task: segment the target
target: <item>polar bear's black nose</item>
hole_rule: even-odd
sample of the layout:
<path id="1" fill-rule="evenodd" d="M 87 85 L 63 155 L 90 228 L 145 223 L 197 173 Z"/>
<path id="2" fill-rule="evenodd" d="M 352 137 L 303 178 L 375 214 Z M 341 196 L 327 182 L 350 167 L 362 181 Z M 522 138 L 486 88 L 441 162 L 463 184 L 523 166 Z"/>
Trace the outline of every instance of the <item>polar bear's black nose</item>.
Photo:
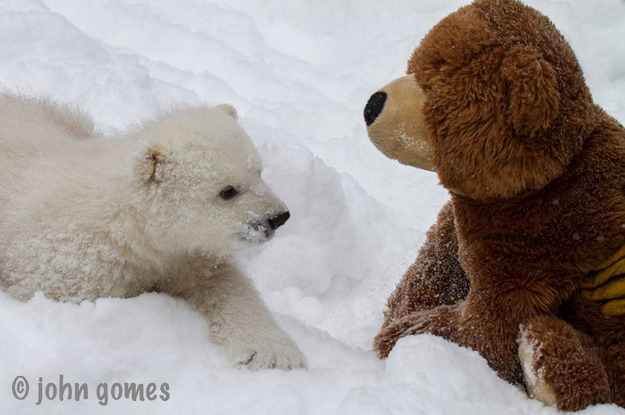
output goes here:
<path id="1" fill-rule="evenodd" d="M 387 93 L 380 91 L 373 94 L 369 99 L 365 107 L 364 112 L 364 116 L 367 126 L 369 126 L 375 121 L 382 111 L 384 107 L 385 103 L 387 99 Z"/>
<path id="2" fill-rule="evenodd" d="M 290 215 L 289 211 L 285 211 L 285 212 L 280 213 L 275 216 L 271 217 L 268 221 L 270 226 L 272 230 L 274 230 L 285 224 L 286 222 L 290 217 Z"/>

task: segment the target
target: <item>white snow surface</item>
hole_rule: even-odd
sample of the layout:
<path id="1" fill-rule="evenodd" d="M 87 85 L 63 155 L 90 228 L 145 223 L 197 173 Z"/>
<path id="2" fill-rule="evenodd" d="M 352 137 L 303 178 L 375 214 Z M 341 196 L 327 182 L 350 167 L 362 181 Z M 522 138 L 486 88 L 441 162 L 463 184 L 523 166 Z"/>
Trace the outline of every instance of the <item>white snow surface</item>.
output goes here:
<path id="1" fill-rule="evenodd" d="M 243 264 L 282 327 L 293 337 L 308 358 L 309 370 L 251 372 L 229 366 L 219 348 L 209 343 L 207 323 L 183 302 L 163 295 L 145 294 L 133 299 L 103 299 L 78 305 L 55 303 L 40 295 L 23 304 L 0 292 L 0 413 L 7 414 L 448 414 L 557 414 L 556 410 L 529 399 L 524 392 L 498 378 L 477 353 L 429 335 L 402 339 L 386 361 L 378 360 L 370 344 L 380 325 L 386 298 L 414 259 L 425 233 L 449 196 L 434 174 L 401 165 L 380 155 L 367 138 L 362 112 L 370 93 L 403 74 L 412 49 L 438 20 L 469 1 L 447 0 L 283 0 L 1 0 L 0 11 L 0 88 L 76 104 L 93 117 L 101 130 L 121 129 L 180 103 L 233 104 L 264 159 L 266 181 L 287 204 L 293 216 L 270 243 L 241 254 Z M 625 119 L 625 2 L 616 0 L 536 0 L 531 3 L 552 18 L 576 51 L 596 101 L 621 122 Z M 111 396 L 114 383 L 169 384 L 169 400 L 139 401 Z M 65 382 L 87 384 L 89 398 L 37 401 L 38 382 L 58 384 L 60 374 Z M 30 382 L 30 393 L 23 401 L 15 398 L 10 388 L 18 375 Z M 601 405 L 582 411 L 589 415 L 625 413 L 615 405 Z M 97 393 L 100 383 L 110 387 L 107 405 Z"/>

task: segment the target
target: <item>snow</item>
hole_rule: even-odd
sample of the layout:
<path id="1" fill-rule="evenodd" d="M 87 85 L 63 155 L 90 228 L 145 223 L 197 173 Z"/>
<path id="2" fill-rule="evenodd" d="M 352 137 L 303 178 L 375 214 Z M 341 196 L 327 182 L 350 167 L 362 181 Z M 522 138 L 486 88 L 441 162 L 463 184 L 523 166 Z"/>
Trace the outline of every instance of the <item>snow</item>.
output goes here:
<path id="1" fill-rule="evenodd" d="M 288 205 L 293 216 L 270 243 L 241 254 L 241 260 L 282 327 L 293 337 L 308 358 L 309 370 L 252 372 L 229 366 L 218 348 L 209 342 L 207 324 L 183 302 L 163 295 L 146 294 L 134 299 L 103 299 L 78 305 L 55 303 L 40 295 L 23 304 L 0 292 L 0 408 L 3 413 L 28 414 L 404 414 L 557 414 L 497 377 L 477 353 L 428 335 L 402 339 L 386 361 L 378 360 L 370 344 L 381 323 L 385 300 L 417 253 L 425 233 L 448 196 L 433 173 L 402 166 L 379 153 L 368 140 L 361 112 L 371 92 L 403 74 L 410 53 L 431 26 L 467 1 L 449 0 L 393 0 L 383 4 L 372 0 L 204 0 L 116 0 L 3 0 L 0 4 L 0 87 L 32 95 L 46 95 L 60 101 L 74 103 L 93 116 L 101 130 L 120 129 L 178 103 L 233 104 L 265 161 L 265 180 Z M 625 3 L 617 0 L 535 0 L 531 4 L 549 15 L 575 48 L 596 101 L 620 121 L 625 121 Z M 38 380 L 58 385 L 61 374 L 65 382 L 87 384 L 89 399 L 37 401 Z M 127 382 L 157 385 L 155 401 L 114 400 L 112 385 Z M 30 395 L 24 400 L 15 399 L 10 388 L 18 375 L 30 382 Z M 582 411 L 589 415 L 625 413 L 615 405 L 601 405 Z M 98 398 L 99 384 L 108 384 L 108 402 Z M 158 397 L 165 382 L 169 387 L 169 400 Z"/>

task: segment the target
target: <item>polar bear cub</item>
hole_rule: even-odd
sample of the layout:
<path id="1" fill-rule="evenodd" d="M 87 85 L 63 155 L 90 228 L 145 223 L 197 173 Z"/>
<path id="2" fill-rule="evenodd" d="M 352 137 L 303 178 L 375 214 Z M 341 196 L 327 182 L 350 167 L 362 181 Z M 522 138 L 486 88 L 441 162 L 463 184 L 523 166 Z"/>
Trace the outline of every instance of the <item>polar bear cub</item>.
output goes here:
<path id="1" fill-rule="evenodd" d="M 0 288 L 21 300 L 28 300 L 37 290 L 56 300 L 77 302 L 105 297 L 132 297 L 148 291 L 162 292 L 185 300 L 207 319 L 214 342 L 222 346 L 231 361 L 253 369 L 274 368 L 287 369 L 305 367 L 305 359 L 293 341 L 277 326 L 254 288 L 231 257 L 237 249 L 264 242 L 290 217 L 286 207 L 261 179 L 261 160 L 250 139 L 238 124 L 235 109 L 227 105 L 176 110 L 145 123 L 134 131 L 115 137 L 106 137 L 95 133 L 91 121 L 80 113 L 48 101 L 5 94 L 0 96 L 0 278 Z"/>

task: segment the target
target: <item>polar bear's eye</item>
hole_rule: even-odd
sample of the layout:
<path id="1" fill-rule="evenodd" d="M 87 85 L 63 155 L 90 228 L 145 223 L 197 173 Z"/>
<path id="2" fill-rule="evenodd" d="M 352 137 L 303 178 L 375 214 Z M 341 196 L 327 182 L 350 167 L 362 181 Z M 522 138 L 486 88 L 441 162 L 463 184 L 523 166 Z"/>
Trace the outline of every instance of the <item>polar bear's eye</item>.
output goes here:
<path id="1" fill-rule="evenodd" d="M 220 193 L 220 197 L 225 200 L 227 200 L 231 199 L 237 195 L 238 191 L 232 186 L 226 186 Z"/>

